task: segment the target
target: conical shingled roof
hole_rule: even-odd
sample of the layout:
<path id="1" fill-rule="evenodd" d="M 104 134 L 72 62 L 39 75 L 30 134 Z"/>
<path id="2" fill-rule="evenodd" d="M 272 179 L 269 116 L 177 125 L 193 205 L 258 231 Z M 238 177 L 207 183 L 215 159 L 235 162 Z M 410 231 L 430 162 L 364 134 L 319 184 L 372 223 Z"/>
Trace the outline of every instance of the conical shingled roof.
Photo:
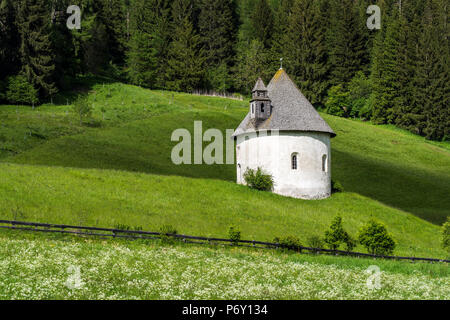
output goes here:
<path id="1" fill-rule="evenodd" d="M 336 135 L 329 125 L 323 119 L 308 100 L 300 91 L 284 70 L 280 69 L 271 80 L 267 88 L 269 97 L 273 108 L 271 116 L 267 120 L 260 122 L 252 121 L 249 113 L 241 123 L 233 135 L 235 137 L 242 134 L 263 130 L 296 131 L 309 132 L 323 132 L 328 133 L 334 138 Z"/>
<path id="2" fill-rule="evenodd" d="M 252 92 L 257 91 L 266 91 L 267 89 L 265 85 L 264 84 L 263 80 L 260 78 L 259 77 L 255 85 L 255 86 L 252 91 Z"/>

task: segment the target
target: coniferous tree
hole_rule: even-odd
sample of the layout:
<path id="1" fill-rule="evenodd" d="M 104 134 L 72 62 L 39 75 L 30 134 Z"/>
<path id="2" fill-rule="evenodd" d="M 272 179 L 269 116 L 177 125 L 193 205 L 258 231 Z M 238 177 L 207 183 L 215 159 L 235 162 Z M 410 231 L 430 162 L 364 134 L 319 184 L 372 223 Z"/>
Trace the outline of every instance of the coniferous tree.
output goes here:
<path id="1" fill-rule="evenodd" d="M 413 79 L 414 79 L 418 61 L 417 52 L 417 46 L 420 30 L 420 20 L 418 15 L 412 6 L 412 2 L 407 2 L 403 1 L 402 6 L 398 8 L 399 14 L 399 37 L 398 35 L 399 45 L 397 51 L 397 68 L 396 72 L 397 82 L 397 96 L 394 101 L 393 112 L 395 115 L 395 124 L 399 127 L 406 129 L 417 134 L 423 131 L 420 124 L 423 122 L 423 114 L 421 106 L 414 101 L 414 93 L 416 89 Z"/>
<path id="2" fill-rule="evenodd" d="M 330 80 L 332 85 L 341 85 L 346 86 L 348 82 L 352 79 L 359 70 L 363 69 L 368 59 L 367 42 L 363 34 L 367 32 L 367 28 L 363 29 L 359 20 L 359 13 L 352 0 L 340 0 L 338 1 L 331 1 L 330 16 L 330 28 L 328 34 L 328 38 L 330 61 L 332 67 Z"/>
<path id="3" fill-rule="evenodd" d="M 236 86 L 244 93 L 248 94 L 250 93 L 258 78 L 261 77 L 264 81 L 267 84 L 274 72 L 266 67 L 266 66 L 270 64 L 270 59 L 269 52 L 264 47 L 263 43 L 256 39 L 254 39 L 247 48 L 246 48 L 238 55 L 238 71 L 235 76 Z"/>
<path id="4" fill-rule="evenodd" d="M 97 0 L 101 5 L 98 14 L 99 19 L 104 26 L 107 34 L 105 40 L 108 50 L 108 62 L 119 65 L 123 65 L 125 61 L 125 49 L 127 37 L 126 36 L 126 5 L 124 0 Z"/>
<path id="5" fill-rule="evenodd" d="M 273 13 L 271 8 L 266 0 L 257 0 L 255 5 L 254 10 L 251 16 L 251 21 L 255 37 L 257 39 L 264 44 L 265 48 L 270 48 L 272 38 L 274 23 Z"/>
<path id="6" fill-rule="evenodd" d="M 234 50 L 237 34 L 236 27 L 237 23 L 235 15 L 235 4 L 234 0 L 202 0 L 199 17 L 198 26 L 202 44 L 205 49 L 206 67 L 208 71 L 208 85 L 219 91 L 224 91 L 230 88 L 230 70 L 234 63 Z"/>
<path id="7" fill-rule="evenodd" d="M 301 0 L 296 0 L 292 9 L 292 13 L 289 18 L 287 30 L 284 42 L 284 55 L 287 59 L 285 64 L 287 69 L 308 99 L 316 106 L 323 106 L 328 88 L 328 82 L 329 70 L 326 37 L 326 17 L 322 15 L 322 6 L 327 1 Z"/>
<path id="8" fill-rule="evenodd" d="M 52 51 L 54 55 L 54 62 L 55 66 L 54 79 L 56 86 L 62 90 L 67 90 L 71 88 L 71 80 L 76 76 L 77 66 L 76 54 L 71 30 L 68 29 L 66 25 L 66 20 L 68 16 L 65 11 L 72 1 L 69 0 L 52 0 L 51 4 L 52 20 L 50 31 L 50 39 L 52 46 Z"/>
<path id="9" fill-rule="evenodd" d="M 279 59 L 283 57 L 286 61 L 285 53 L 286 55 L 286 45 L 285 41 L 287 37 L 289 24 L 289 19 L 292 10 L 293 4 L 295 0 L 281 0 L 276 3 L 274 10 L 274 24 L 271 43 L 272 43 L 271 50 L 270 49 L 271 64 L 270 62 L 271 69 L 276 70 L 277 67 L 279 67 Z"/>
<path id="10" fill-rule="evenodd" d="M 152 0 L 134 1 L 131 16 L 134 22 L 130 38 L 128 56 L 128 74 L 130 81 L 134 84 L 150 88 L 154 88 L 156 84 L 156 78 L 158 70 L 158 61 L 156 45 L 157 38 L 156 34 L 155 17 L 155 9 L 156 1 Z"/>
<path id="11" fill-rule="evenodd" d="M 439 6 L 437 1 L 430 1 L 425 9 L 422 26 L 423 30 L 419 39 L 418 48 L 418 64 L 416 69 L 415 84 L 417 88 L 415 92 L 415 103 L 419 104 L 423 109 L 423 116 L 420 128 L 424 128 L 422 133 L 428 139 L 438 140 L 449 137 L 450 119 L 449 105 L 450 101 L 449 56 L 449 51 L 448 40 L 444 22 L 446 18 L 447 13 L 442 11 L 443 8 Z"/>
<path id="12" fill-rule="evenodd" d="M 15 18 L 16 14 L 16 9 L 13 0 L 0 0 L 0 71 L 1 69 L 0 77 L 0 81 L 4 80 L 8 76 L 17 73 L 19 65 L 20 67 L 18 52 L 20 41 L 17 30 Z"/>
<path id="13" fill-rule="evenodd" d="M 199 37 L 195 30 L 192 22 L 193 6 L 191 1 L 181 0 L 174 0 L 172 7 L 172 29 L 173 37 L 169 48 L 167 66 L 167 87 L 171 90 L 190 92 L 200 87 L 204 74 L 204 56 Z"/>
<path id="14" fill-rule="evenodd" d="M 55 68 L 54 57 L 52 50 L 50 38 L 50 13 L 46 4 L 38 0 L 21 0 L 18 5 L 17 21 L 18 29 L 21 39 L 21 43 L 19 52 L 21 61 L 22 72 L 30 83 L 32 83 L 39 92 L 41 97 L 47 97 L 55 93 L 57 89 L 53 81 Z"/>

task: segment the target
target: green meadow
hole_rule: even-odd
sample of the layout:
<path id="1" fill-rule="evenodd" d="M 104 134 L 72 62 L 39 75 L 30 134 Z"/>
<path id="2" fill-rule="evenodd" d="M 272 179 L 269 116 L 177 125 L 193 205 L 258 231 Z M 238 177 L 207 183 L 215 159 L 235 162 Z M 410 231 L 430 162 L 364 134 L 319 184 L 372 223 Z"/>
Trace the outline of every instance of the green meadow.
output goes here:
<path id="1" fill-rule="evenodd" d="M 100 240 L 69 236 L 12 232 L 1 231 L 0 236 L 0 270 L 2 277 L 0 284 L 0 299 L 197 299 L 315 299 L 387 299 L 391 300 L 404 299 L 450 299 L 450 280 L 448 266 L 443 264 L 409 263 L 394 261 L 326 256 L 290 253 L 277 250 L 266 250 L 225 246 L 212 247 L 177 243 L 167 244 L 156 240 L 144 241 Z M 380 272 L 375 275 L 367 271 L 375 267 Z M 379 287 L 373 287 L 378 282 Z"/>
<path id="2" fill-rule="evenodd" d="M 234 183 L 235 165 L 174 165 L 171 160 L 171 150 L 178 143 L 171 141 L 172 132 L 181 127 L 193 132 L 194 121 L 202 121 L 204 131 L 210 128 L 235 129 L 247 112 L 247 101 L 242 101 L 151 90 L 107 81 L 83 81 L 90 84 L 77 87 L 72 94 L 57 97 L 52 105 L 48 104 L 35 109 L 25 106 L 0 106 L 0 218 L 42 222 L 114 227 L 120 224 L 156 231 L 163 225 L 170 224 L 180 233 L 207 236 L 226 236 L 230 225 L 238 225 L 244 239 L 271 240 L 276 236 L 297 235 L 305 245 L 309 236 L 323 234 L 334 216 L 339 214 L 343 217 L 345 228 L 353 235 L 372 217 L 384 222 L 398 243 L 395 254 L 402 255 L 446 258 L 449 254 L 440 247 L 440 226 L 450 214 L 450 147 L 448 143 L 428 142 L 422 138 L 388 126 L 376 126 L 363 122 L 322 115 L 339 136 L 332 140 L 332 176 L 344 186 L 345 192 L 335 194 L 329 199 L 318 201 L 305 201 L 252 190 Z M 87 95 L 94 109 L 92 116 L 81 125 L 70 107 L 77 94 Z M 360 245 L 356 250 L 365 251 Z"/>

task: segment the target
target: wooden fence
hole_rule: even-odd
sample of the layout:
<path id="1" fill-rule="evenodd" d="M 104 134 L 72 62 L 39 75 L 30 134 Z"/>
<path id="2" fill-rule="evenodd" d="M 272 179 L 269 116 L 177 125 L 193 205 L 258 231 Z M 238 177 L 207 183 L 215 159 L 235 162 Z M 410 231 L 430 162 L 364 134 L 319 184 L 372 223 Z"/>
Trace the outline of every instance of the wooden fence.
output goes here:
<path id="1" fill-rule="evenodd" d="M 367 258 L 378 258 L 396 260 L 402 260 L 432 262 L 438 262 L 449 263 L 450 260 L 440 259 L 411 257 L 387 256 L 347 251 L 305 247 L 301 246 L 297 247 L 290 247 L 276 243 L 248 240 L 242 240 L 236 241 L 229 239 L 213 238 L 174 234 L 165 234 L 157 232 L 127 230 L 103 228 L 94 227 L 76 226 L 54 224 L 26 222 L 5 220 L 0 220 L 0 229 L 9 229 L 25 231 L 51 233 L 80 235 L 109 238 L 138 239 L 160 239 L 163 237 L 167 237 L 180 240 L 186 243 L 205 244 L 213 245 L 222 244 L 265 249 L 286 249 L 317 254 L 322 253 L 334 255 L 340 255 Z"/>

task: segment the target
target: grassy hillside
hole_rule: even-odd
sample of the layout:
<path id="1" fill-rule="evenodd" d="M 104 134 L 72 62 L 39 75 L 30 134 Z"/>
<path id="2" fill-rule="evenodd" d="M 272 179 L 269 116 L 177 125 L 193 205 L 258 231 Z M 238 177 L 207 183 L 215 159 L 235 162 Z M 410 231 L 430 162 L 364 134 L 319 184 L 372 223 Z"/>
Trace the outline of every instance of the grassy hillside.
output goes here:
<path id="1" fill-rule="evenodd" d="M 397 130 L 323 115 L 339 136 L 332 141 L 332 175 L 342 183 L 347 191 L 322 201 L 302 201 L 254 191 L 234 184 L 235 168 L 231 165 L 173 165 L 170 159 L 171 150 L 175 143 L 170 141 L 173 130 L 187 127 L 192 133 L 194 120 L 202 120 L 204 130 L 210 128 L 231 129 L 237 126 L 247 111 L 247 102 L 148 90 L 115 83 L 99 84 L 78 90 L 89 95 L 89 100 L 94 106 L 93 120 L 81 126 L 67 104 L 47 105 L 33 111 L 28 107 L 0 106 L 0 182 L 0 216 L 4 218 L 21 217 L 26 220 L 62 223 L 77 223 L 114 227 L 117 223 L 157 230 L 163 224 L 172 224 L 182 233 L 212 236 L 225 236 L 229 225 L 236 224 L 242 231 L 244 239 L 272 240 L 275 236 L 290 234 L 299 236 L 304 242 L 313 234 L 322 234 L 336 214 L 342 214 L 347 229 L 353 234 L 372 216 L 386 223 L 399 243 L 397 254 L 443 257 L 447 255 L 439 246 L 439 225 L 450 213 L 450 155 L 448 144 L 427 142 L 421 138 Z"/>
<path id="2" fill-rule="evenodd" d="M 0 272 L 2 276 L 0 283 L 0 299 L 443 299 L 450 299 L 450 280 L 447 266 L 440 264 L 413 264 L 391 261 L 376 261 L 381 271 L 379 290 L 369 289 L 366 284 L 370 275 L 365 271 L 374 264 L 374 260 L 337 257 L 290 254 L 272 250 L 258 250 L 224 247 L 207 247 L 178 244 L 167 245 L 154 241 L 109 241 L 0 231 Z"/>

